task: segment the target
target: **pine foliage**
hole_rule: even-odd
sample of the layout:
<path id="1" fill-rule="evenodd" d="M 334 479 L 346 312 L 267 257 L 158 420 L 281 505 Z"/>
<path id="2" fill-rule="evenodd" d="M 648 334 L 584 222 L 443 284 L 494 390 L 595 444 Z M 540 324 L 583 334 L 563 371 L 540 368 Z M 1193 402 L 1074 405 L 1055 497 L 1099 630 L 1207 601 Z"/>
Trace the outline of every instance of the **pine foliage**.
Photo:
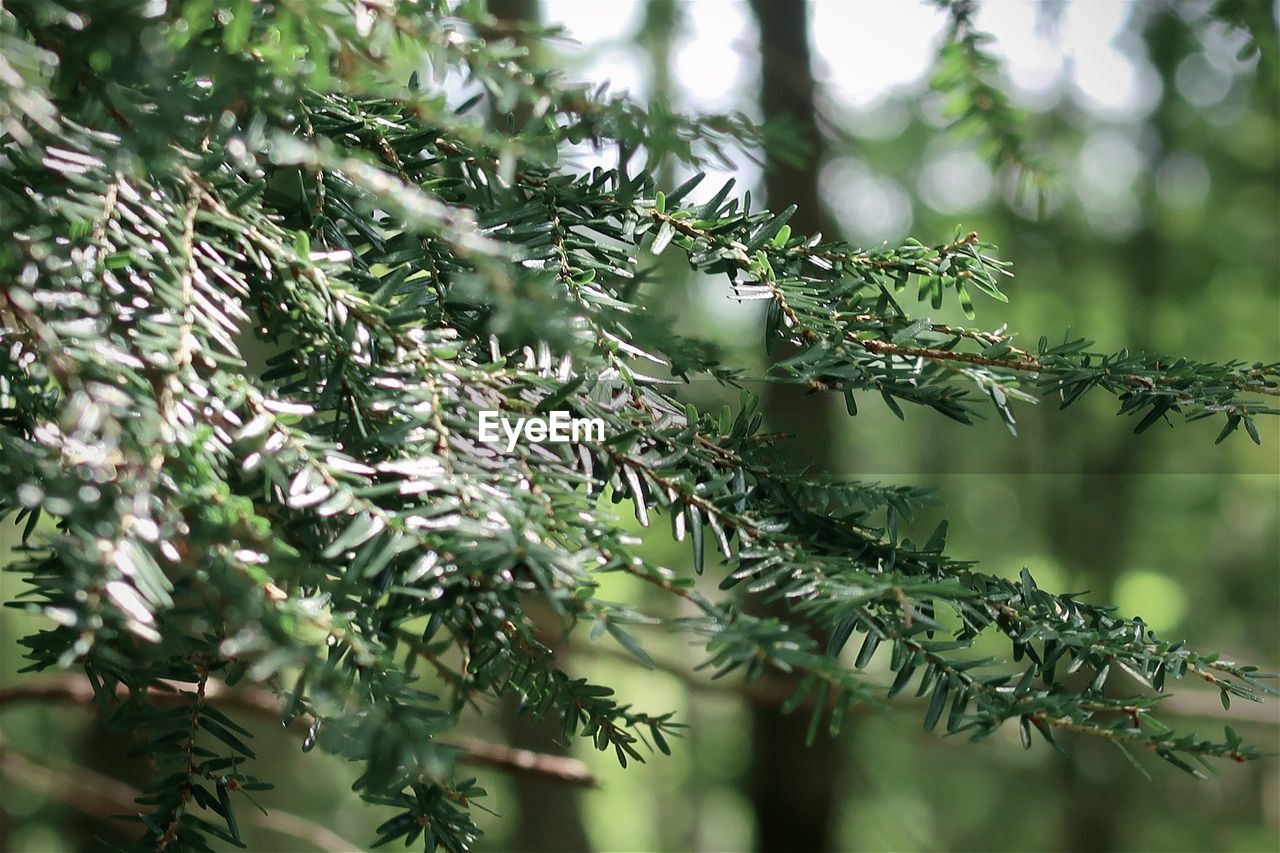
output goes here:
<path id="1" fill-rule="evenodd" d="M 7 238 L 0 255 L 0 518 L 25 522 L 22 558 L 5 569 L 30 586 L 23 606 L 45 615 L 48 626 L 24 641 L 31 669 L 82 668 L 110 719 L 133 730 L 159 770 L 138 806 L 142 848 L 199 849 L 240 839 L 236 815 L 259 782 L 247 731 L 205 696 L 211 680 L 276 690 L 284 718 L 315 721 L 305 743 L 361 763 L 358 794 L 388 811 L 378 839 L 463 851 L 477 836 L 469 811 L 484 792 L 455 766 L 456 750 L 437 741 L 486 697 L 517 703 L 554 737 L 588 739 L 625 765 L 671 749 L 680 724 L 669 711 L 625 705 L 610 689 L 565 672 L 528 614 L 531 605 L 552 609 L 566 632 L 585 629 L 651 666 L 640 639 L 652 624 L 698 637 L 716 674 L 794 673 L 799 686 L 789 705 L 812 709 L 811 734 L 838 732 L 848 707 L 909 691 L 924 698 L 924 726 L 984 739 L 1005 724 L 1020 726 L 1025 743 L 1072 731 L 1199 773 L 1209 760 L 1257 757 L 1229 728 L 1220 738 L 1170 730 L 1154 714 L 1167 686 L 1189 676 L 1245 700 L 1271 690 L 1256 670 L 1157 636 L 1137 618 L 948 554 L 945 525 L 917 540 L 908 525 L 926 493 L 788 470 L 750 392 L 719 414 L 680 402 L 681 383 L 700 377 L 733 386 L 747 379 L 705 342 L 680 337 L 639 295 L 663 288 L 651 258 L 671 252 L 724 281 L 726 295 L 767 305 L 764 345 L 790 345 L 768 378 L 860 403 L 878 399 L 899 415 L 915 404 L 968 424 L 986 406 L 1013 429 L 1017 402 L 1047 398 L 1065 407 L 1089 392 L 1113 395 L 1140 432 L 1161 420 L 1212 418 L 1251 435 L 1280 387 L 1280 365 L 1105 352 L 1071 335 L 1021 346 L 1010 332 L 944 325 L 907 313 L 901 293 L 960 304 L 971 318 L 980 299 L 999 299 L 1007 265 L 975 234 L 868 250 L 790 230 L 789 211 L 759 211 L 729 183 L 695 204 L 697 180 L 659 188 L 653 175 L 664 158 L 696 165 L 757 149 L 767 133 L 739 115 L 687 117 L 563 80 L 517 45 L 540 35 L 492 19 L 473 3 L 348 0 L 308 3 L 5 0 L 0 9 L 0 212 Z M 602 443 L 493 445 L 477 440 L 480 411 L 523 415 L 560 409 L 607 424 Z M 689 544 L 689 572 L 651 563 L 603 502 L 610 499 Z M 596 597 L 600 577 L 625 573 L 680 601 L 674 620 Z M 986 85 L 980 48 L 962 19 L 950 58 L 959 92 Z M 576 173 L 562 155 L 573 144 L 617 150 L 620 167 Z M 891 661 L 891 686 L 862 673 L 877 652 Z M 178 684 L 182 703 L 156 702 L 149 690 Z M 976 643 L 999 637 L 1003 659 L 978 656 Z M 786 617 L 762 616 L 749 602 L 783 602 Z"/>

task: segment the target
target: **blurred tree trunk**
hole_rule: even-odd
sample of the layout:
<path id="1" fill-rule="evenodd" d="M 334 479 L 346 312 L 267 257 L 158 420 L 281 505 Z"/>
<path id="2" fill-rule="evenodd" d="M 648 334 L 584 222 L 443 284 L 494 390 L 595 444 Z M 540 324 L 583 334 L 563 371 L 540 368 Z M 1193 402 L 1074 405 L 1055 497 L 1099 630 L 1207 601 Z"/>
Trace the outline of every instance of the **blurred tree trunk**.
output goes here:
<path id="1" fill-rule="evenodd" d="M 757 825 L 757 846 L 762 851 L 823 851 L 832 849 L 839 751 L 831 744 L 805 745 L 809 714 L 798 711 L 786 716 L 776 709 L 756 707 L 752 711 L 752 762 L 749 772 L 749 794 Z M 822 229 L 817 176 L 821 141 L 815 107 L 815 84 L 810 62 L 807 4 L 798 0 L 751 0 L 761 39 L 761 108 L 765 120 L 786 119 L 815 149 L 802 165 L 787 165 L 767 152 L 765 184 L 769 207 L 776 211 L 794 203 L 798 208 L 790 223 L 797 234 L 809 234 Z M 806 395 L 793 386 L 773 385 L 764 391 L 764 409 L 773 429 L 809 437 L 792 456 L 792 463 L 830 470 L 833 461 L 829 443 L 833 428 L 829 395 Z"/>
<path id="2" fill-rule="evenodd" d="M 506 36 L 533 53 L 539 52 L 540 43 L 523 37 L 517 30 L 523 25 L 538 25 L 542 20 L 540 0 L 487 0 L 486 8 L 497 21 L 498 26 L 511 25 L 512 32 L 499 31 L 493 35 L 498 38 Z M 510 114 L 500 114 L 491 107 L 490 116 L 493 127 L 499 131 L 515 133 L 522 129 L 529 118 L 530 107 L 526 104 L 519 107 L 517 112 Z"/>
<path id="3" fill-rule="evenodd" d="M 761 109 L 765 121 L 783 120 L 812 148 L 800 164 L 788 164 L 767 151 L 765 185 L 769 208 L 777 212 L 794 203 L 798 208 L 789 222 L 796 234 L 810 235 L 823 229 L 824 221 L 820 200 L 818 168 L 822 158 L 823 139 L 819 129 L 808 39 L 808 9 L 805 0 L 750 0 L 761 35 Z M 829 469 L 834 461 L 827 441 L 832 434 L 833 422 L 832 395 L 809 394 L 792 385 L 769 385 L 764 394 L 766 410 L 774 429 L 819 439 L 787 450 L 795 453 L 794 463 Z"/>
<path id="4" fill-rule="evenodd" d="M 591 849 L 582 821 L 578 789 L 557 781 L 537 778 L 529 774 L 515 774 L 510 777 L 517 813 L 509 841 L 510 849 L 538 853 L 578 853 Z M 514 747 L 552 754 L 567 755 L 568 749 L 551 741 L 547 734 L 554 728 L 551 720 L 537 721 L 517 714 L 515 702 L 508 701 L 502 704 L 502 723 L 508 743 Z M 562 656 L 562 650 L 557 650 L 558 656 Z"/>
<path id="5" fill-rule="evenodd" d="M 671 103 L 673 90 L 672 69 L 672 46 L 675 33 L 684 22 L 684 11 L 679 0 L 648 0 L 644 5 L 644 14 L 641 26 L 635 37 L 635 42 L 643 51 L 648 61 L 649 69 L 650 99 L 654 102 Z M 669 160 L 653 166 L 655 181 L 659 187 L 673 185 L 674 170 Z"/>
<path id="6" fill-rule="evenodd" d="M 1136 486 L 1150 456 L 1147 442 L 1122 441 L 1118 446 L 1087 443 L 1088 453 L 1081 461 L 1086 472 L 1102 472 L 1082 478 L 1079 489 L 1057 490 L 1047 505 L 1052 547 L 1069 568 L 1080 575 L 1095 601 L 1112 602 L 1116 577 L 1133 564 L 1135 545 L 1133 533 L 1134 514 L 1141 499 Z M 1124 761 L 1104 744 L 1076 742 L 1063 764 L 1065 802 L 1071 803 L 1066 821 L 1066 847 L 1077 850 L 1106 851 L 1122 849 L 1125 815 L 1117 806 L 1134 780 L 1125 773 Z M 1170 286 L 1185 290 L 1192 282 L 1168 267 L 1174 248 L 1152 212 L 1128 241 L 1116 248 L 1115 264 L 1127 279 L 1124 339 L 1138 349 L 1159 349 L 1149 307 Z M 1178 97 L 1173 76 L 1181 60 L 1197 46 L 1172 9 L 1154 11 L 1143 32 L 1152 63 L 1161 75 L 1164 95 L 1149 122 L 1159 146 L 1178 136 L 1173 111 Z M 1158 209 L 1151 180 L 1140 190 L 1147 196 L 1141 206 L 1150 212 Z M 1124 677 L 1114 672 L 1114 684 L 1120 684 Z"/>
<path id="7" fill-rule="evenodd" d="M 140 745 L 136 732 L 122 730 L 108 721 L 102 714 L 94 713 L 85 729 L 79 735 L 79 747 L 72 750 L 78 765 L 112 779 L 120 781 L 136 789 L 142 789 L 155 780 L 155 770 L 137 757 L 121 758 L 129 749 L 122 749 L 122 742 L 131 747 Z M 67 823 L 74 828 L 74 837 L 82 850 L 105 849 L 104 841 L 113 844 L 127 845 L 136 838 L 135 824 L 113 819 L 109 820 L 86 811 L 77 810 L 69 815 Z"/>
<path id="8" fill-rule="evenodd" d="M 1068 488 L 1056 488 L 1045 505 L 1051 550 L 1082 581 L 1075 584 L 1089 589 L 1092 601 L 1111 602 L 1116 574 L 1129 564 L 1132 552 L 1130 531 L 1135 498 L 1133 476 L 1141 465 L 1137 450 L 1131 444 L 1126 448 L 1103 448 L 1082 461 L 1088 471 L 1105 471 L 1109 473 L 1056 479 Z M 1066 760 L 1060 763 L 1063 785 L 1065 849 L 1085 851 L 1118 850 L 1120 825 L 1125 815 L 1115 805 L 1125 800 L 1125 790 L 1134 782 L 1118 766 L 1122 760 L 1114 748 L 1079 737 L 1071 743 Z M 1112 672 L 1113 684 L 1124 678 L 1122 672 Z"/>
<path id="9" fill-rule="evenodd" d="M 636 40 L 648 57 L 650 69 L 650 90 L 653 97 L 669 101 L 672 90 L 671 65 L 671 54 L 673 35 L 678 24 L 682 19 L 682 11 L 677 0 L 650 0 L 645 4 L 643 22 Z"/>
<path id="10" fill-rule="evenodd" d="M 512 777 L 511 781 L 518 818 L 511 842 L 512 847 L 530 853 L 584 851 L 590 848 L 583 823 L 578 790 L 566 785 L 521 774 Z M 534 721 L 518 714 L 513 701 L 502 704 L 502 723 L 507 742 L 513 746 L 545 753 L 563 755 L 568 754 L 568 747 L 552 740 L 548 733 L 555 729 L 548 721 Z M 542 20 L 539 0 L 488 0 L 487 9 L 500 22 L 514 25 L 537 24 Z M 493 115 L 494 125 L 501 130 L 522 128 L 528 116 Z M 556 625 L 539 626 L 548 639 L 556 634 Z M 556 648 L 562 667 L 566 649 Z M 515 34 L 517 44 L 526 41 Z"/>
<path id="11" fill-rule="evenodd" d="M 669 104 L 673 101 L 672 50 L 675 35 L 685 23 L 687 5 L 679 0 L 646 0 L 641 24 L 633 40 L 643 53 L 648 65 L 649 94 L 651 101 Z M 665 788 L 653 792 L 659 814 L 669 815 L 671 819 L 660 821 L 656 828 L 659 847 L 663 850 L 694 850 L 698 845 L 696 826 L 698 816 L 706 813 L 707 786 L 702 783 Z M 683 716 L 687 726 L 686 747 L 693 755 L 694 743 L 706 722 L 701 716 L 698 702 L 689 702 Z M 675 169 L 669 159 L 658 164 L 648 163 L 658 187 L 670 188 L 678 182 Z M 672 597 L 664 595 L 660 599 L 652 600 L 648 606 L 652 613 L 671 606 Z M 690 295 L 686 284 L 680 300 L 688 300 Z M 675 616 L 675 610 L 668 610 L 668 615 Z"/>

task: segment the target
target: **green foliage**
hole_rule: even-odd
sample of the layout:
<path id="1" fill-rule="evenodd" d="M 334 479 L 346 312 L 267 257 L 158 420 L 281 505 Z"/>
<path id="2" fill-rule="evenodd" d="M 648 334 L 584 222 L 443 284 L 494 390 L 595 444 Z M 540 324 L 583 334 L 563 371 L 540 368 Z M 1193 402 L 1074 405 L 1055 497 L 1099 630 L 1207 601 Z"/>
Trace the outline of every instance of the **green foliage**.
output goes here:
<path id="1" fill-rule="evenodd" d="M 650 258 L 674 250 L 694 269 L 725 275 L 730 296 L 768 305 L 764 343 L 792 345 L 768 378 L 856 400 L 871 391 L 900 416 L 914 403 L 967 423 L 984 400 L 1012 427 L 1014 402 L 1046 397 L 1068 405 L 1093 388 L 1114 395 L 1140 432 L 1161 419 L 1220 417 L 1223 437 L 1275 409 L 1280 363 L 1209 363 L 1137 353 L 1102 354 L 1078 338 L 1018 348 L 1012 336 L 911 317 L 896 298 L 905 290 L 974 312 L 975 295 L 999 299 L 1006 266 L 976 234 L 868 251 L 791 231 L 788 212 L 762 212 L 724 186 L 703 204 L 690 201 L 700 179 L 660 191 L 651 175 L 664 156 L 696 164 L 762 138 L 741 116 L 684 117 L 559 81 L 474 4 L 311 4 L 27 2 L 0 9 L 0 127 L 5 131 L 0 210 L 11 238 L 0 255 L 0 516 L 25 519 L 26 555 L 12 566 L 50 626 L 25 641 L 31 669 L 81 666 L 113 720 L 138 732 L 159 771 L 142 801 L 143 847 L 203 849 L 216 840 L 238 843 L 237 800 L 257 787 L 245 731 L 204 698 L 209 679 L 266 686 L 281 694 L 284 720 L 312 719 L 306 742 L 363 764 L 359 795 L 392 811 L 377 840 L 465 850 L 477 834 L 467 810 L 485 792 L 455 770 L 456 750 L 434 741 L 487 696 L 512 701 L 566 739 L 585 737 L 626 764 L 669 749 L 680 728 L 671 713 L 620 704 L 610 688 L 565 673 L 528 612 L 550 606 L 567 632 L 585 623 L 649 666 L 636 628 L 662 620 L 596 594 L 603 574 L 623 573 L 683 600 L 684 612 L 666 626 L 699 637 L 717 674 L 789 671 L 800 680 L 791 708 L 814 696 L 811 733 L 838 732 L 847 707 L 886 693 L 860 673 L 882 648 L 896 676 L 887 693 L 928 696 L 924 725 L 983 739 L 1008 722 L 1055 743 L 1054 730 L 1089 734 L 1199 774 L 1192 762 L 1257 757 L 1229 728 L 1220 741 L 1168 730 L 1152 713 L 1168 681 L 1193 675 L 1233 697 L 1257 699 L 1268 675 L 1158 637 L 1140 620 L 1039 587 L 1027 571 L 1012 581 L 946 554 L 944 524 L 919 544 L 906 529 L 926 493 L 787 470 L 751 394 L 721 414 L 681 403 L 679 383 L 702 376 L 733 386 L 747 378 L 646 308 L 640 288 L 661 287 Z M 499 446 L 477 441 L 481 410 L 524 415 L 556 408 L 606 423 L 604 443 Z M 629 502 L 642 525 L 663 514 L 691 550 L 692 575 L 646 561 L 600 499 Z M 566 146 L 616 147 L 621 167 L 578 174 L 560 164 Z M 951 62 L 982 66 L 979 41 L 960 17 Z M 970 651 L 986 636 L 1001 638 L 1018 668 Z M 155 704 L 147 692 L 176 684 L 184 702 Z M 783 602 L 786 618 L 761 617 L 749 602 Z M 1112 682 L 1121 671 L 1149 689 L 1133 696 Z M 1026 165 L 1007 139 L 993 154 Z M 852 663 L 840 654 L 857 633 L 861 647 Z"/>
<path id="2" fill-rule="evenodd" d="M 974 18 L 980 5 L 972 0 L 935 0 L 936 4 L 947 11 L 949 19 L 948 39 L 939 52 L 938 63 L 932 81 L 933 88 L 947 96 L 946 111 L 955 132 L 976 136 L 984 154 L 996 166 L 1007 167 L 1015 172 L 1020 195 L 1030 190 L 1036 193 L 1041 207 L 1051 179 L 1050 169 L 1028 140 L 1024 116 L 1013 106 L 997 80 L 999 61 L 987 50 L 992 36 L 977 29 Z"/>

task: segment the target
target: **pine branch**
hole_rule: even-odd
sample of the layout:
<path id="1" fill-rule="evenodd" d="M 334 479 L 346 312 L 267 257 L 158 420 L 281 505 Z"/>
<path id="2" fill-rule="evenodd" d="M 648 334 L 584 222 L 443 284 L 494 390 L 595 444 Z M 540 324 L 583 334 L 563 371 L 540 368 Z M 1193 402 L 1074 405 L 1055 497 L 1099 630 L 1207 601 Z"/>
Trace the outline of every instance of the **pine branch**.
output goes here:
<path id="1" fill-rule="evenodd" d="M 471 4 L 408 15 L 409 5 L 343 2 L 309 13 L 262 4 L 203 22 L 177 41 L 161 30 L 185 5 L 154 21 L 130 7 L 81 38 L 81 21 L 22 3 L 0 14 L 2 132 L 0 211 L 13 236 L 0 258 L 0 518 L 25 521 L 20 552 L 7 567 L 31 587 L 23 606 L 48 618 L 23 644 L 31 669 L 83 668 L 96 705 L 135 732 L 163 772 L 145 794 L 145 848 L 237 841 L 233 794 L 266 785 L 242 772 L 253 756 L 245 731 L 218 707 L 283 716 L 313 746 L 361 763 L 358 795 L 390 812 L 376 839 L 464 851 L 479 833 L 468 811 L 485 792 L 454 767 L 459 757 L 586 783 L 578 765 L 451 739 L 461 717 L 511 697 L 562 740 L 585 736 L 625 764 L 670 749 L 674 715 L 636 710 L 609 688 L 566 672 L 532 610 L 552 612 L 566 636 L 588 627 L 642 666 L 658 666 L 629 628 L 654 624 L 698 639 L 715 674 L 742 673 L 750 692 L 787 684 L 784 707 L 810 712 L 810 730 L 836 732 L 851 709 L 916 686 L 927 725 L 984 739 L 1006 722 L 1051 738 L 1055 728 L 1144 749 L 1189 772 L 1188 758 L 1257 758 L 1229 728 L 1220 742 L 1166 730 L 1155 719 L 1167 680 L 1193 676 L 1230 698 L 1261 699 L 1271 676 L 1155 636 L 1141 620 L 980 569 L 947 553 L 943 525 L 919 545 L 906 537 L 924 492 L 785 469 L 751 393 L 717 416 L 681 402 L 677 385 L 694 377 L 739 386 L 744 376 L 707 343 L 675 334 L 648 296 L 664 282 L 647 261 L 675 246 L 693 269 L 726 275 L 731 298 L 766 304 L 765 343 L 797 348 L 768 378 L 844 395 L 853 415 L 858 391 L 925 406 L 966 423 L 976 414 L 974 388 L 1013 426 L 1012 401 L 1051 396 L 1066 406 L 1095 387 L 1114 395 L 1142 430 L 1172 414 L 1225 419 L 1220 441 L 1242 424 L 1250 435 L 1280 389 L 1280 365 L 1099 353 L 1082 339 L 1017 347 L 1015 337 L 910 317 L 897 298 L 910 285 L 937 310 L 950 295 L 973 317 L 973 290 L 1000 301 L 1006 265 L 972 232 L 931 247 L 915 241 L 871 251 L 790 231 L 789 212 L 755 211 L 727 185 L 703 205 L 686 202 L 700 178 L 660 191 L 652 173 L 664 156 L 696 164 L 764 136 L 740 116 L 687 117 L 558 80 Z M 953 3 L 952 60 L 1000 159 L 1028 165 L 966 3 Z M 602 423 L 607 441 L 504 446 L 480 439 L 481 412 L 532 416 L 555 408 Z M 691 552 L 692 575 L 650 561 L 601 498 L 628 502 L 642 526 L 663 515 Z M 387 85 L 385 56 L 396 38 L 482 94 L 458 105 L 436 84 Z M 597 597 L 603 575 L 620 571 L 675 602 L 672 618 Z M 620 167 L 578 175 L 559 166 L 558 151 L 580 142 L 619 149 Z M 981 636 L 996 636 L 1026 670 L 968 655 Z M 109 34 L 170 46 L 162 63 L 121 52 Z M 112 64 L 111 93 L 82 89 L 100 48 Z M 895 679 L 886 692 L 865 670 L 886 645 Z M 1119 697 L 1112 670 L 1130 673 L 1146 692 Z M 511 115 L 522 127 L 487 128 L 471 111 Z M 751 615 L 757 602 L 777 602 L 777 619 Z M 857 633 L 862 642 L 851 667 L 840 651 Z M 293 49 L 274 41 L 281 31 L 301 34 Z"/>
<path id="2" fill-rule="evenodd" d="M 975 20 L 979 4 L 973 0 L 935 0 L 936 5 L 946 11 L 948 18 L 947 38 L 940 49 L 931 84 L 934 89 L 948 98 L 946 106 L 954 132 L 977 135 L 980 145 L 994 166 L 1012 168 L 1018 180 L 1020 193 L 1030 188 L 1035 191 L 1042 206 L 1052 177 L 1043 157 L 1034 151 L 1028 137 L 1025 117 L 1015 109 L 996 78 L 1000 69 L 1000 62 L 988 48 L 993 36 L 978 29 Z"/>

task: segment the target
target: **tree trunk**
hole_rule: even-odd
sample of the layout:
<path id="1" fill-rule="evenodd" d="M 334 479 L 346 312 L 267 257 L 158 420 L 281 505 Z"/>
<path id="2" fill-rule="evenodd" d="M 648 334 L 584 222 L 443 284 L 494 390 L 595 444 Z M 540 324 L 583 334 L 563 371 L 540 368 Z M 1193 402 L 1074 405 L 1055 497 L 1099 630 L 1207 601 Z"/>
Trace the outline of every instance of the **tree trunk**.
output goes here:
<path id="1" fill-rule="evenodd" d="M 1131 565 L 1134 547 L 1132 532 L 1137 500 L 1134 478 L 1140 475 L 1150 457 L 1149 442 L 1124 442 L 1128 446 L 1108 448 L 1096 446 L 1082 462 L 1086 471 L 1100 471 L 1106 474 L 1086 478 L 1079 491 L 1057 494 L 1047 507 L 1054 549 L 1071 569 L 1082 572 L 1095 601 L 1111 602 L 1117 575 Z M 1115 851 L 1122 848 L 1123 815 L 1113 804 L 1123 801 L 1130 778 L 1105 771 L 1106 766 L 1123 767 L 1123 761 L 1101 743 L 1074 743 L 1070 759 L 1063 764 L 1065 799 L 1072 804 L 1066 820 L 1066 841 L 1073 850 Z M 1155 346 L 1149 307 L 1162 289 L 1189 283 L 1168 266 L 1170 236 L 1152 219 L 1156 205 L 1149 185 L 1142 200 L 1147 216 L 1117 260 L 1129 283 L 1124 339 L 1140 350 Z M 1193 46 L 1184 41 L 1188 35 L 1171 11 L 1156 12 L 1143 33 L 1153 62 L 1161 74 L 1165 95 L 1149 121 L 1161 143 L 1176 137 L 1174 71 Z"/>
<path id="2" fill-rule="evenodd" d="M 584 851 L 590 848 L 583 823 L 578 791 L 561 783 L 517 775 L 511 779 L 518 819 L 518 829 L 510 840 L 516 848 L 531 853 Z M 547 720 L 537 722 L 518 714 L 512 700 L 502 705 L 502 723 L 505 736 L 512 746 L 552 754 L 568 754 L 568 748 L 552 739 L 549 733 L 554 731 L 554 724 Z M 536 24 L 542 19 L 539 0 L 488 0 L 488 10 L 498 21 L 514 24 Z M 495 115 L 493 120 L 497 129 L 519 131 L 528 117 L 524 115 Z"/>
<path id="3" fill-rule="evenodd" d="M 762 851 L 824 851 L 833 848 L 833 813 L 835 809 L 838 751 L 830 744 L 805 745 L 809 714 L 799 711 L 784 716 L 778 709 L 755 707 L 752 712 L 752 760 L 748 785 L 757 827 L 757 847 Z M 761 36 L 761 106 L 765 120 L 786 119 L 814 146 L 813 156 L 800 166 L 786 165 L 767 155 L 766 191 L 770 208 L 776 211 L 794 203 L 798 207 L 791 224 L 797 234 L 809 234 L 820 229 L 817 167 L 821 140 L 818 132 L 808 37 L 807 4 L 790 0 L 751 0 Z M 828 470 L 832 462 L 828 443 L 833 425 L 828 395 L 804 395 L 800 388 L 772 384 L 764 394 L 764 409 L 773 429 L 813 437 L 792 454 L 792 463 Z"/>

